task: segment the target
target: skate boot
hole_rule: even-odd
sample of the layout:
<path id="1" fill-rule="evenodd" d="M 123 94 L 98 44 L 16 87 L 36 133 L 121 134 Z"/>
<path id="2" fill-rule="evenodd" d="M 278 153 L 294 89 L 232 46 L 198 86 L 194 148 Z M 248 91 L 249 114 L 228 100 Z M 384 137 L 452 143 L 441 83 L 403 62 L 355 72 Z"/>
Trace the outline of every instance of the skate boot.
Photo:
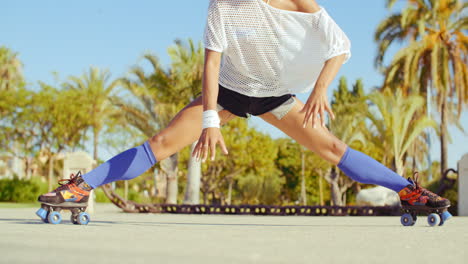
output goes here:
<path id="1" fill-rule="evenodd" d="M 443 225 L 445 221 L 449 219 L 452 215 L 447 210 L 450 205 L 450 201 L 422 187 L 418 183 L 418 173 L 414 172 L 413 179 L 407 178 L 410 184 L 398 193 L 400 198 L 403 214 L 401 221 L 403 225 L 408 226 L 414 225 L 417 219 L 417 215 L 423 213 L 428 214 L 428 222 L 430 226 Z"/>
<path id="2" fill-rule="evenodd" d="M 38 197 L 38 200 L 41 204 L 41 208 L 36 213 L 44 222 L 48 223 L 57 224 L 61 222 L 61 218 L 60 211 L 65 209 L 72 211 L 72 216 L 71 221 L 75 224 L 87 224 L 89 221 L 89 215 L 83 211 L 86 211 L 87 204 L 92 187 L 87 184 L 83 179 L 80 172 L 75 175 L 71 175 L 70 179 L 59 180 L 60 186 L 51 192 L 42 195 Z"/>
<path id="3" fill-rule="evenodd" d="M 87 204 L 89 194 L 92 189 L 82 178 L 80 171 L 76 175 L 72 174 L 70 179 L 65 179 L 59 180 L 60 186 L 51 192 L 39 196 L 38 201 L 42 203 L 46 203 L 52 205 L 61 205 L 65 203 L 70 204 Z"/>

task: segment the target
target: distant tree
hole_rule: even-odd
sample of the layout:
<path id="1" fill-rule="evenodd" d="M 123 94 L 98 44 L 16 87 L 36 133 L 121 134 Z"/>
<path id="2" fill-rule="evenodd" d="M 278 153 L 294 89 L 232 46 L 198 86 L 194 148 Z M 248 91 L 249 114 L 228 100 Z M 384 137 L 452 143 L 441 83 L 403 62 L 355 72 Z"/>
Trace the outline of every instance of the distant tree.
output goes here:
<path id="1" fill-rule="evenodd" d="M 15 131 L 15 125 L 22 125 L 15 122 L 16 117 L 22 110 L 22 108 L 28 105 L 28 100 L 31 93 L 25 89 L 23 77 L 21 71 L 22 64 L 17 57 L 17 54 L 6 48 L 7 47 L 0 46 L 0 126 L 2 133 L 0 133 L 0 146 L 7 151 L 12 149 L 12 143 L 16 141 L 10 137 L 11 133 Z"/>
<path id="2" fill-rule="evenodd" d="M 413 92 L 420 93 L 426 96 L 432 90 L 435 95 L 440 116 L 439 132 L 441 145 L 441 175 L 447 170 L 447 148 L 449 136 L 447 128 L 456 107 L 457 117 L 451 121 L 458 120 L 462 110 L 468 101 L 468 39 L 465 34 L 468 27 L 468 19 L 466 13 L 468 5 L 465 1 L 455 0 L 421 0 L 417 1 L 407 0 L 407 5 L 403 10 L 392 14 L 381 22 L 377 28 L 375 38 L 379 46 L 375 64 L 385 72 L 385 86 L 394 89 L 401 89 L 406 94 Z M 408 43 L 394 57 L 389 66 L 383 66 L 384 57 L 388 52 L 389 47 L 402 42 Z M 387 7 L 391 9 L 397 0 L 386 0 Z"/>
<path id="3" fill-rule="evenodd" d="M 385 142 L 384 146 L 386 159 L 391 162 L 392 168 L 393 166 L 398 174 L 404 175 L 404 165 L 405 159 L 415 143 L 421 143 L 425 140 L 416 141 L 424 136 L 424 130 L 428 128 L 437 128 L 436 122 L 419 112 L 424 107 L 424 98 L 417 95 L 412 95 L 404 97 L 401 90 L 397 90 L 395 94 L 389 89 L 387 89 L 382 92 L 376 91 L 368 96 L 370 100 L 375 106 L 375 109 L 371 108 L 368 113 L 368 117 L 372 123 L 372 131 L 380 142 Z"/>
<path id="4" fill-rule="evenodd" d="M 275 164 L 280 171 L 282 176 L 286 180 L 281 194 L 281 200 L 286 203 L 293 203 L 300 199 L 301 177 L 301 163 L 300 150 L 301 146 L 296 142 L 289 138 L 281 138 L 276 140 L 276 144 L 278 145 L 278 154 L 276 159 Z"/>
<path id="5" fill-rule="evenodd" d="M 208 204 L 212 203 L 225 204 L 256 204 L 287 205 L 301 203 L 301 146 L 289 138 L 281 138 L 273 140 L 267 135 L 258 132 L 255 128 L 249 127 L 247 121 L 239 118 L 232 120 L 222 128 L 222 133 L 229 151 L 229 155 L 225 156 L 219 153 L 214 162 L 208 161 L 202 165 L 203 169 L 202 183 L 201 185 L 202 203 Z M 304 151 L 305 157 L 305 176 L 307 199 L 307 204 L 323 204 L 328 198 L 329 192 L 322 184 L 325 172 L 329 173 L 329 164 L 325 161 L 310 151 Z M 180 159 L 180 164 L 186 164 L 190 155 L 190 150 L 186 149 L 181 152 Z M 187 169 L 185 165 L 180 165 L 179 169 L 184 176 Z"/>
<path id="6" fill-rule="evenodd" d="M 362 79 L 358 79 L 351 90 L 349 90 L 346 78 L 342 76 L 339 81 L 338 89 L 334 91 L 331 105 L 336 117 L 329 125 L 330 131 L 336 136 L 351 147 L 365 152 L 372 147 L 372 142 L 366 142 L 368 132 L 365 124 L 367 105 L 365 101 L 365 96 L 363 83 Z M 355 182 L 342 173 L 336 166 L 330 166 L 329 172 L 323 176 L 330 185 L 330 192 L 332 204 L 341 206 L 346 204 L 346 199 L 347 191 Z"/>
<path id="7" fill-rule="evenodd" d="M 195 45 L 194 41 L 190 39 L 185 43 L 179 40 L 176 40 L 176 44 L 172 46 L 167 50 L 171 58 L 171 68 L 175 75 L 173 76 L 177 78 L 176 84 L 180 87 L 172 90 L 177 93 L 172 96 L 178 100 L 182 100 L 182 103 L 187 104 L 201 94 L 204 59 L 204 49 L 201 44 Z M 187 181 L 183 203 L 186 204 L 198 204 L 201 179 L 201 163 L 191 156 L 190 157 L 188 162 Z M 191 148 L 195 148 L 196 142 L 194 142 Z"/>
<path id="8" fill-rule="evenodd" d="M 147 53 L 144 58 L 152 67 L 152 71 L 148 73 L 140 66 L 134 66 L 130 69 L 128 77 L 121 79 L 122 85 L 126 91 L 130 92 L 130 96 L 126 95 L 112 98 L 114 104 L 124 111 L 125 120 L 131 125 L 138 129 L 147 138 L 154 136 L 158 131 L 166 126 L 175 114 L 178 108 L 177 103 L 166 101 L 167 93 L 172 93 L 171 90 L 175 82 L 171 78 L 170 72 L 163 69 L 157 57 Z M 167 186 L 166 203 L 177 203 L 177 193 L 178 187 L 177 183 L 178 167 L 178 155 L 177 153 L 166 159 L 161 161 L 157 164 L 161 168 L 161 172 L 167 177 Z"/>
<path id="9" fill-rule="evenodd" d="M 325 175 L 329 170 L 330 164 L 315 154 L 309 151 L 304 151 L 302 147 L 296 142 L 289 138 L 282 138 L 274 140 L 278 148 L 278 154 L 274 164 L 280 172 L 280 177 L 284 179 L 279 199 L 282 204 L 295 204 L 299 202 L 303 204 L 324 204 L 325 196 L 325 191 L 321 183 Z M 302 186 L 302 177 L 303 169 L 304 170 L 305 191 Z M 304 157 L 304 163 L 302 163 L 302 153 Z M 303 194 L 304 190 L 306 195 Z"/>
<path id="10" fill-rule="evenodd" d="M 35 148 L 37 133 L 30 128 L 35 125 L 30 122 L 29 115 L 30 117 L 31 100 L 34 93 L 21 87 L 14 90 L 0 90 L 0 153 L 8 154 L 9 156 L 16 157 L 24 161 L 25 166 L 24 171 L 27 178 L 31 177 L 31 170 L 33 163 L 32 157 L 36 150 Z"/>
<path id="11" fill-rule="evenodd" d="M 117 80 L 111 81 L 109 71 L 91 67 L 88 72 L 85 73 L 81 76 L 73 76 L 69 77 L 69 81 L 64 84 L 66 88 L 82 93 L 82 97 L 86 99 L 79 104 L 88 111 L 88 117 L 90 122 L 93 135 L 93 158 L 98 161 L 99 136 L 104 127 L 115 125 L 119 116 L 118 109 L 110 102 L 109 98 L 115 94 L 119 81 Z"/>
<path id="12" fill-rule="evenodd" d="M 167 49 L 172 61 L 170 69 L 164 69 L 159 62 L 158 58 L 151 54 L 145 54 L 143 57 L 145 61 L 151 65 L 152 70 L 148 73 L 140 66 L 135 66 L 131 68 L 128 77 L 121 79 L 122 84 L 126 91 L 130 92 L 131 96 L 127 99 L 114 97 L 113 100 L 115 104 L 125 111 L 126 118 L 129 123 L 138 129 L 149 138 L 157 133 L 157 131 L 166 127 L 178 111 L 195 98 L 201 92 L 201 79 L 203 55 L 203 49 L 200 43 L 195 47 L 192 40 L 188 40 L 188 47 L 180 41 L 176 41 L 176 45 Z M 159 166 L 168 179 L 168 183 L 166 203 L 177 203 L 178 181 L 178 152 L 167 159 L 160 161 Z"/>
<path id="13" fill-rule="evenodd" d="M 186 41 L 176 40 L 174 45 L 168 48 L 168 53 L 171 59 L 171 72 L 176 80 L 175 84 L 177 87 L 167 92 L 173 92 L 168 94 L 169 99 L 177 98 L 181 101 L 180 104 L 185 105 L 192 101 L 201 94 L 204 59 L 204 50 L 203 46 L 200 42 L 196 45 L 191 38 Z"/>
<path id="14" fill-rule="evenodd" d="M 26 161 L 27 151 L 23 149 L 26 138 L 30 141 L 30 137 L 23 138 L 25 130 L 21 128 L 24 125 L 17 123 L 17 116 L 22 113 L 22 108 L 28 105 L 28 101 L 31 93 L 25 89 L 25 85 L 22 73 L 22 63 L 18 58 L 18 54 L 4 46 L 0 46 L 0 132 L 0 153 L 7 153 L 12 156 L 20 158 L 25 161 L 27 171 L 30 163 Z"/>
<path id="15" fill-rule="evenodd" d="M 11 90 L 16 90 L 24 81 L 22 73 L 22 63 L 18 58 L 18 54 L 4 46 L 0 46 L 0 91 Z"/>
<path id="16" fill-rule="evenodd" d="M 234 197 L 239 201 L 246 203 L 254 203 L 277 204 L 283 180 L 279 176 L 280 174 L 275 165 L 277 150 L 277 146 L 272 138 L 249 127 L 246 120 L 238 118 L 232 120 L 222 128 L 222 133 L 226 144 L 229 150 L 229 155 L 225 156 L 218 153 L 215 161 L 208 161 L 202 165 L 203 176 L 201 189 L 204 203 L 208 203 L 210 194 L 212 203 L 218 203 L 231 204 Z"/>
<path id="17" fill-rule="evenodd" d="M 54 162 L 57 155 L 64 150 L 79 147 L 85 132 L 90 126 L 89 117 L 89 113 L 78 104 L 72 102 L 79 102 L 84 99 L 81 93 L 73 90 L 60 90 L 54 87 L 44 83 L 40 83 L 41 90 L 34 94 L 31 99 L 31 103 L 28 107 L 24 109 L 24 114 L 19 118 L 19 122 L 30 125 L 29 129 L 35 133 L 36 144 L 34 145 L 41 151 L 38 151 L 48 159 L 48 171 L 49 191 L 52 187 Z"/>

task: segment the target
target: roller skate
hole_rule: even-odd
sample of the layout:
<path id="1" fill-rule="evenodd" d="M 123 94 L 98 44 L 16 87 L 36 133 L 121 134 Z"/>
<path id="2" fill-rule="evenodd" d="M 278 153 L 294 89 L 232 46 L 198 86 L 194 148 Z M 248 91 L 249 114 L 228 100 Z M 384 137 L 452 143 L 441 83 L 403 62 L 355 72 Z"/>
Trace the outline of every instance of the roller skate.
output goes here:
<path id="1" fill-rule="evenodd" d="M 418 174 L 416 171 L 413 176 L 414 180 L 407 178 L 410 184 L 399 192 L 399 193 L 403 215 L 401 217 L 401 223 L 405 226 L 413 226 L 416 222 L 418 214 L 428 215 L 427 219 L 429 226 L 442 226 L 452 215 L 447 210 L 450 206 L 450 202 L 449 200 L 427 190 L 418 185 Z"/>
<path id="2" fill-rule="evenodd" d="M 67 210 L 71 211 L 71 222 L 74 224 L 85 225 L 89 223 L 91 217 L 85 211 L 87 207 L 90 192 L 93 188 L 85 182 L 81 176 L 81 172 L 78 172 L 75 176 L 73 173 L 69 179 L 59 180 L 60 186 L 51 192 L 42 195 L 38 197 L 38 200 L 41 204 L 41 208 L 36 213 L 45 223 L 58 224 L 62 221 L 62 217 L 60 213 L 61 210 Z"/>

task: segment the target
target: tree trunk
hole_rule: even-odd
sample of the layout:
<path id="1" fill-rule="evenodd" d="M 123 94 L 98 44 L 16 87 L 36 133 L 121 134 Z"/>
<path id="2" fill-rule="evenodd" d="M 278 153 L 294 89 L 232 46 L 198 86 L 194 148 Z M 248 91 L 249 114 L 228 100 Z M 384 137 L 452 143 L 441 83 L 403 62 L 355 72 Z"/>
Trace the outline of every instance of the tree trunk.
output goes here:
<path id="1" fill-rule="evenodd" d="M 338 182 L 339 180 L 339 173 L 337 172 L 335 167 L 331 167 L 330 174 L 327 180 L 330 184 L 331 198 L 332 205 L 337 206 L 342 206 L 343 204 L 342 198 L 343 198 L 342 192 Z"/>
<path id="2" fill-rule="evenodd" d="M 412 170 L 413 172 L 417 171 L 416 153 L 417 150 L 416 145 L 417 144 L 413 144 L 413 154 L 414 152 L 412 159 Z M 430 172 L 429 173 L 430 175 Z"/>
<path id="3" fill-rule="evenodd" d="M 226 200 L 226 204 L 228 205 L 231 205 L 232 193 L 232 191 L 233 179 L 231 179 L 229 180 L 228 191 L 228 195 Z"/>
<path id="4" fill-rule="evenodd" d="M 54 159 L 54 155 L 52 155 L 49 157 L 48 172 L 48 188 L 49 192 L 53 190 L 52 182 L 53 178 L 53 171 Z"/>
<path id="5" fill-rule="evenodd" d="M 93 157 L 96 162 L 98 161 L 98 154 L 99 134 L 99 130 L 95 129 L 93 132 Z"/>
<path id="6" fill-rule="evenodd" d="M 161 168 L 167 176 L 167 188 L 166 203 L 169 204 L 177 204 L 178 186 L 178 170 L 177 166 L 178 162 L 178 154 L 175 154 L 162 161 L 161 162 Z"/>
<path id="7" fill-rule="evenodd" d="M 447 130 L 446 109 L 446 104 L 445 100 L 442 104 L 441 109 L 441 114 L 440 135 L 440 142 L 441 150 L 440 171 L 442 177 L 447 169 L 447 144 L 448 146 L 447 137 Z"/>
<path id="8" fill-rule="evenodd" d="M 168 186 L 167 182 L 167 178 L 166 171 L 162 169 L 160 170 L 155 170 L 155 176 L 154 174 L 155 180 L 155 185 L 156 191 L 155 191 L 157 199 L 158 198 L 160 198 L 165 201 L 167 197 L 167 186 Z"/>
<path id="9" fill-rule="evenodd" d="M 177 171 L 173 172 L 171 172 L 171 173 L 167 175 L 167 194 L 166 203 L 169 204 L 177 204 L 178 184 L 177 175 Z"/>
<path id="10" fill-rule="evenodd" d="M 432 162 L 431 153 L 431 139 L 430 132 L 426 132 L 426 141 L 428 148 L 427 157 L 428 167 L 427 172 L 428 170 L 428 182 L 431 182 L 433 178 Z"/>
<path id="11" fill-rule="evenodd" d="M 427 156 L 428 168 L 428 182 L 431 182 L 433 178 L 432 166 L 431 149 L 431 137 L 430 130 L 428 127 L 426 130 L 426 141 L 428 148 Z M 431 92 L 432 84 L 431 84 L 430 80 L 425 78 L 426 95 L 426 113 L 428 118 L 432 118 L 431 115 L 431 105 L 432 107 Z"/>
<path id="12" fill-rule="evenodd" d="M 154 197 L 157 197 L 158 195 L 158 190 L 157 186 L 158 170 L 155 170 L 153 174 L 154 187 L 153 190 L 154 193 L 153 194 Z"/>
<path id="13" fill-rule="evenodd" d="M 403 173 L 404 175 L 404 170 L 403 161 L 399 158 L 395 157 L 395 165 L 396 173 L 399 175 L 404 176 Z"/>
<path id="14" fill-rule="evenodd" d="M 196 158 L 190 156 L 188 167 L 187 178 L 187 184 L 184 199 L 184 204 L 199 204 L 200 200 L 199 193 L 200 193 L 201 173 L 201 162 L 196 160 Z M 197 142 L 193 142 L 191 149 L 191 154 L 195 147 Z"/>
<path id="15" fill-rule="evenodd" d="M 319 205 L 322 206 L 324 205 L 323 194 L 322 176 L 322 173 L 320 173 L 318 178 L 319 184 Z"/>
<path id="16" fill-rule="evenodd" d="M 124 199 L 127 200 L 128 200 L 128 182 L 126 179 L 124 182 Z"/>
<path id="17" fill-rule="evenodd" d="M 25 163 L 24 172 L 25 176 L 27 180 L 30 180 L 32 175 L 31 170 L 32 172 L 31 166 L 32 168 L 32 158 L 28 157 L 24 157 L 23 159 L 24 165 Z"/>
<path id="18" fill-rule="evenodd" d="M 206 205 L 207 203 L 208 198 L 207 195 L 208 195 L 207 192 L 203 192 L 203 204 Z"/>
<path id="19" fill-rule="evenodd" d="M 342 196 L 340 193 L 339 187 L 337 182 L 333 182 L 330 184 L 331 192 L 331 199 L 332 205 L 336 206 L 340 206 L 342 205 L 342 201 L 341 200 Z"/>
<path id="20" fill-rule="evenodd" d="M 305 157 L 303 148 L 301 147 L 301 167 L 301 202 L 303 206 L 307 205 L 306 189 L 305 178 Z"/>

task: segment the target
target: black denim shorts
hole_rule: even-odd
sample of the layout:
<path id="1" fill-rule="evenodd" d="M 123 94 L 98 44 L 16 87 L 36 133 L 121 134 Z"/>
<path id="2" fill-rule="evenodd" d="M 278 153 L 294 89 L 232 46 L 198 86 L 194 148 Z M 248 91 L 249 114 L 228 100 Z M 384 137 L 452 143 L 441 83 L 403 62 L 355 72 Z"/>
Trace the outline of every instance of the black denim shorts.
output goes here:
<path id="1" fill-rule="evenodd" d="M 290 94 L 283 95 L 278 97 L 255 97 L 247 96 L 231 90 L 219 85 L 218 101 L 217 102 L 221 107 L 227 110 L 233 114 L 237 116 L 246 118 L 250 115 L 258 116 L 264 114 L 273 110 L 279 108 L 284 105 L 285 109 L 281 111 L 285 113 L 281 117 L 289 111 L 292 107 L 295 101 L 293 100 L 294 95 Z M 281 119 L 278 115 L 274 115 L 279 119 Z"/>

